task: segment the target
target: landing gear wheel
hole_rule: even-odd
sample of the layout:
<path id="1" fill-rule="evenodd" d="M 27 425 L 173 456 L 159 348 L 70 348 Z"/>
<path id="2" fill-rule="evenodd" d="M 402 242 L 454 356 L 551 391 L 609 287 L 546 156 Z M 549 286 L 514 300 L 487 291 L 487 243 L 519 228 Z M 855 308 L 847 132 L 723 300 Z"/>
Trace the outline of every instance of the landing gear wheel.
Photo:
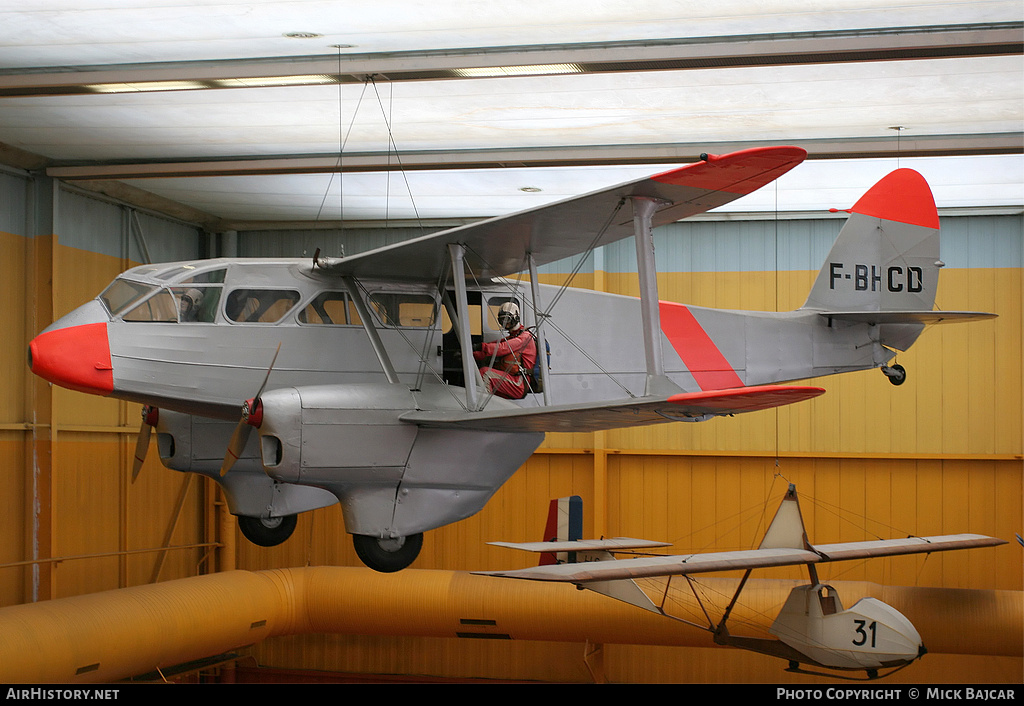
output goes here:
<path id="1" fill-rule="evenodd" d="M 384 573 L 390 573 L 399 571 L 409 566 L 417 557 L 422 547 L 423 539 L 422 532 L 404 537 L 400 537 L 392 539 L 385 539 L 364 535 L 352 535 L 353 543 L 357 555 L 364 564 L 373 570 Z"/>
<path id="2" fill-rule="evenodd" d="M 903 384 L 906 380 L 907 376 L 905 368 L 897 363 L 891 366 L 882 366 L 881 370 L 886 376 L 891 384 L 898 386 Z"/>
<path id="3" fill-rule="evenodd" d="M 270 547 L 281 544 L 291 536 L 297 525 L 297 515 L 288 515 L 290 516 L 263 518 L 243 516 L 237 517 L 239 527 L 243 535 L 251 542 L 259 546 Z"/>

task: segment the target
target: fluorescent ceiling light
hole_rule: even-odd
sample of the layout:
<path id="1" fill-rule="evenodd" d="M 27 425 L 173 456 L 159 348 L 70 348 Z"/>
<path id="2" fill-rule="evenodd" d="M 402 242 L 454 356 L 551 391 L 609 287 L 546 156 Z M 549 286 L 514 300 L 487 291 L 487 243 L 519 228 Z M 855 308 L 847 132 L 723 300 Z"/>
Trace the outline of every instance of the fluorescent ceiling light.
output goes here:
<path id="1" fill-rule="evenodd" d="M 158 81 L 123 83 L 88 84 L 83 87 L 97 93 L 125 93 L 159 91 L 194 90 L 208 88 L 208 84 L 199 81 L 189 80 L 176 80 L 174 81 Z"/>
<path id="2" fill-rule="evenodd" d="M 164 91 L 198 90 L 232 88 L 296 86 L 334 84 L 338 82 L 338 77 L 324 74 L 314 75 L 248 77 L 202 80 L 178 80 L 131 82 L 117 82 L 97 84 L 88 84 L 83 87 L 92 92 L 105 94 Z"/>
<path id="3" fill-rule="evenodd" d="M 220 79 L 208 82 L 214 87 L 230 88 L 237 87 L 286 86 L 319 85 L 337 83 L 338 77 L 324 74 L 316 75 L 275 76 L 240 78 Z"/>

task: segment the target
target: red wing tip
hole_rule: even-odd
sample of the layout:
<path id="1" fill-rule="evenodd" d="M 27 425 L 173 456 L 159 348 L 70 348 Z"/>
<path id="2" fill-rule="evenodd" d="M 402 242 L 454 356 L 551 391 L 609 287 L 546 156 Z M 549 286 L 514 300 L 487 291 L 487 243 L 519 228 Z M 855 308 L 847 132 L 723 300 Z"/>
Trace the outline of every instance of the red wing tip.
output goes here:
<path id="1" fill-rule="evenodd" d="M 862 196 L 850 211 L 887 220 L 938 229 L 939 221 L 933 195 L 925 178 L 917 171 L 907 168 L 901 168 L 890 173 L 881 179 Z"/>
<path id="2" fill-rule="evenodd" d="M 772 181 L 802 162 L 808 153 L 803 148 L 792 146 L 772 146 L 751 148 L 721 155 L 701 154 L 701 161 L 652 176 L 653 181 L 742 194 L 750 193 Z"/>
<path id="3" fill-rule="evenodd" d="M 713 398 L 713 397 L 734 396 L 754 395 L 771 393 L 794 394 L 807 394 L 815 396 L 822 394 L 827 390 L 823 388 L 812 386 L 784 385 L 774 385 L 770 384 L 708 390 L 693 392 L 680 393 L 669 398 L 671 402 L 674 398 L 689 399 L 698 399 L 702 397 Z"/>
<path id="4" fill-rule="evenodd" d="M 804 148 L 793 146 L 771 146 L 767 147 L 754 147 L 720 155 L 708 153 L 701 154 L 701 160 L 705 162 L 744 161 L 748 159 L 763 157 L 781 158 L 787 163 L 794 159 L 801 161 L 806 158 L 807 153 Z"/>
<path id="5" fill-rule="evenodd" d="M 825 393 L 825 388 L 806 386 L 780 385 L 761 385 L 746 387 L 719 389 L 677 394 L 669 397 L 667 401 L 677 404 L 690 404 L 705 401 L 750 398 L 777 399 L 780 405 L 814 398 Z"/>

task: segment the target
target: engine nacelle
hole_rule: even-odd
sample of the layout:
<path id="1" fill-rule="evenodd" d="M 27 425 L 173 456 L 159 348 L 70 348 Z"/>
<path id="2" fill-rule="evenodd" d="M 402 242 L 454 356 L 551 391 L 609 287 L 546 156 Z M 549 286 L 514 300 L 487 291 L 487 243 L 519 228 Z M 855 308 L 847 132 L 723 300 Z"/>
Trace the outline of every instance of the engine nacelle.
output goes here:
<path id="1" fill-rule="evenodd" d="M 278 389 L 262 394 L 263 418 L 258 430 L 264 471 L 277 481 L 328 488 L 340 500 L 348 533 L 383 538 L 405 537 L 466 518 L 478 512 L 502 484 L 527 460 L 545 436 L 541 433 L 515 433 L 423 427 L 400 420 L 403 414 L 420 409 L 461 409 L 450 387 L 437 385 L 413 392 L 401 384 L 363 383 Z M 514 404 L 494 397 L 489 404 L 499 406 Z"/>
<path id="2" fill-rule="evenodd" d="M 226 449 L 235 427 L 234 423 L 164 410 L 160 410 L 156 431 L 157 446 L 161 462 L 169 469 L 200 474 L 210 478 L 222 485 L 229 510 L 234 515 L 266 518 L 288 516 L 334 504 L 338 500 L 333 494 L 318 488 L 290 485 L 277 482 L 264 473 L 255 441 L 252 437 L 231 472 L 222 477 L 220 471 Z"/>
<path id="3" fill-rule="evenodd" d="M 820 666 L 836 669 L 875 669 L 902 666 L 920 657 L 925 651 L 919 634 L 911 622 L 894 608 L 874 598 L 863 598 L 845 611 L 837 593 L 830 585 L 800 586 L 793 589 L 770 630 L 778 639 Z"/>

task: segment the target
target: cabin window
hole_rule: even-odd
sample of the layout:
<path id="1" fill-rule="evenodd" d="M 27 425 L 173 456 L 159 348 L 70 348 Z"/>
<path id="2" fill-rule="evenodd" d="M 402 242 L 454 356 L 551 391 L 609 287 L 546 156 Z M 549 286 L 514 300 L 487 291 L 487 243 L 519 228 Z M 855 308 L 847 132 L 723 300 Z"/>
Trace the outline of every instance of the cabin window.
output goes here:
<path id="1" fill-rule="evenodd" d="M 151 322 L 178 323 L 178 303 L 168 290 L 162 290 L 155 295 L 144 301 L 122 317 L 125 322 Z"/>
<path id="2" fill-rule="evenodd" d="M 198 273 L 191 277 L 180 280 L 182 284 L 188 283 L 199 284 L 223 284 L 226 273 L 226 267 L 220 269 L 210 270 Z"/>
<path id="3" fill-rule="evenodd" d="M 220 287 L 184 286 L 171 288 L 178 305 L 179 321 L 184 322 L 203 322 L 210 323 L 214 322 L 218 305 L 222 291 Z"/>
<path id="4" fill-rule="evenodd" d="M 98 296 L 111 315 L 115 315 L 126 309 L 154 290 L 153 286 L 122 279 L 116 279 Z"/>
<path id="5" fill-rule="evenodd" d="M 362 324 L 354 303 L 346 292 L 323 292 L 305 307 L 298 317 L 299 322 L 305 324 L 337 325 L 352 324 Z"/>
<path id="6" fill-rule="evenodd" d="M 431 295 L 404 293 L 377 292 L 370 295 L 368 301 L 370 308 L 383 325 L 398 327 L 429 327 L 434 325 L 436 311 L 436 301 Z"/>
<path id="7" fill-rule="evenodd" d="M 232 321 L 240 323 L 272 323 L 281 320 L 297 303 L 300 297 L 298 291 L 288 290 L 248 289 L 237 289 L 228 294 L 225 306 L 225 315 Z"/>

